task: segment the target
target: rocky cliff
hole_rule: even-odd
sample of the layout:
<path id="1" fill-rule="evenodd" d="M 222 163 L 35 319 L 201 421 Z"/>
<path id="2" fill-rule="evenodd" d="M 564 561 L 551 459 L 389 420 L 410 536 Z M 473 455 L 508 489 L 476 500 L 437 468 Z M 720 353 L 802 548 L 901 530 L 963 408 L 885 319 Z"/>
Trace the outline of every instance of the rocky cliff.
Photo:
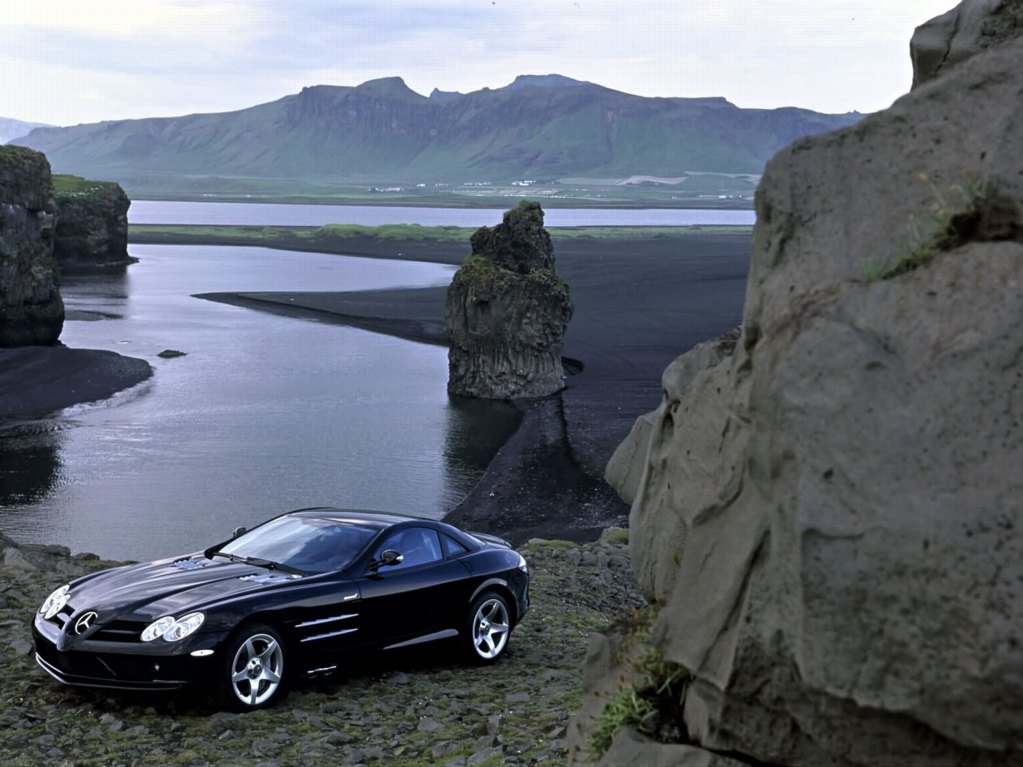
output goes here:
<path id="1" fill-rule="evenodd" d="M 916 32 L 911 49 L 917 73 L 912 93 L 852 128 L 796 142 L 770 161 L 757 193 L 753 256 L 741 330 L 680 357 L 664 372 L 662 406 L 642 419 L 608 465 L 608 478 L 631 503 L 631 551 L 637 580 L 656 610 L 593 640 L 588 658 L 586 705 L 570 730 L 576 760 L 616 764 L 1023 764 L 1023 474 L 1023 150 L 1023 5 L 1017 0 L 969 0 Z"/>
<path id="2" fill-rule="evenodd" d="M 74 176 L 55 175 L 53 179 L 57 216 L 54 245 L 54 255 L 62 269 L 124 266 L 131 262 L 127 249 L 128 221 L 126 215 L 131 202 L 118 183 L 89 180 Z"/>
<path id="3" fill-rule="evenodd" d="M 45 156 L 38 152 L 16 146 L 0 146 L 0 347 L 54 344 L 59 337 L 64 321 L 64 307 L 59 291 L 56 264 L 52 254 L 55 218 L 55 206 L 52 194 L 50 166 Z"/>
<path id="4" fill-rule="evenodd" d="M 567 287 L 555 272 L 553 246 L 543 224 L 543 211 L 538 203 L 524 201 L 506 213 L 500 226 L 479 228 L 472 237 L 472 252 L 453 279 L 446 300 L 446 324 L 449 340 L 449 393 L 493 399 L 514 399 L 540 397 L 555 393 L 565 387 L 561 356 L 564 335 L 573 310 Z"/>

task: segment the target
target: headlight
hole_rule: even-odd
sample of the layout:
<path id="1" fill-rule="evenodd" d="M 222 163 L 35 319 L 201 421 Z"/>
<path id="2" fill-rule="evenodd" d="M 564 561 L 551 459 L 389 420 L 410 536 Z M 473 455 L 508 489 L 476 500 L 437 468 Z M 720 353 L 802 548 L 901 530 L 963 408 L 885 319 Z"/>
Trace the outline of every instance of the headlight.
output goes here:
<path id="1" fill-rule="evenodd" d="M 177 641 L 191 635 L 203 624 L 205 617 L 202 612 L 195 612 L 178 619 L 172 616 L 164 616 L 151 623 L 142 633 L 141 638 L 143 642 L 149 642 L 161 637 L 170 642 Z"/>
<path id="2" fill-rule="evenodd" d="M 194 633 L 202 624 L 205 618 L 204 614 L 200 612 L 196 612 L 185 616 L 178 620 L 163 634 L 163 638 L 167 641 L 178 641 Z"/>
<path id="3" fill-rule="evenodd" d="M 528 565 L 524 557 L 519 553 L 519 562 L 517 566 L 519 570 L 520 570 L 524 573 L 528 574 Z"/>
<path id="4" fill-rule="evenodd" d="M 55 615 L 66 605 L 69 600 L 69 596 L 70 584 L 64 584 L 49 595 L 39 609 L 39 613 L 43 614 L 45 619 L 50 619 Z"/>
<path id="5" fill-rule="evenodd" d="M 176 620 L 173 616 L 164 616 L 153 622 L 142 632 L 141 639 L 144 642 L 149 642 L 165 635 L 168 629 L 175 624 Z"/>

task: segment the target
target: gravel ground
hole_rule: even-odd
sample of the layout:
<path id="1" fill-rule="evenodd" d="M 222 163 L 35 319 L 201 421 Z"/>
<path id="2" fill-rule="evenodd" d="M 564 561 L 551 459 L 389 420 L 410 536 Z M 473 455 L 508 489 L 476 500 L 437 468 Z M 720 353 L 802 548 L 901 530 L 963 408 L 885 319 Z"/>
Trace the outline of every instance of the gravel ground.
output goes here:
<path id="1" fill-rule="evenodd" d="M 35 610 L 51 589 L 84 572 L 114 565 L 89 555 L 71 555 L 62 547 L 18 546 L 0 537 L 0 765 L 166 765 L 245 764 L 250 766 L 343 764 L 432 765 L 502 765 L 565 764 L 568 757 L 565 736 L 569 717 L 581 704 L 583 662 L 590 634 L 645 603 L 632 578 L 624 530 L 609 530 L 597 541 L 585 544 L 534 540 L 519 548 L 530 563 L 532 608 L 515 632 L 503 660 L 487 670 L 466 666 L 446 651 L 374 658 L 341 676 L 299 684 L 277 708 L 240 715 L 221 711 L 199 695 L 146 695 L 74 690 L 60 686 L 34 664 L 29 627 Z"/>

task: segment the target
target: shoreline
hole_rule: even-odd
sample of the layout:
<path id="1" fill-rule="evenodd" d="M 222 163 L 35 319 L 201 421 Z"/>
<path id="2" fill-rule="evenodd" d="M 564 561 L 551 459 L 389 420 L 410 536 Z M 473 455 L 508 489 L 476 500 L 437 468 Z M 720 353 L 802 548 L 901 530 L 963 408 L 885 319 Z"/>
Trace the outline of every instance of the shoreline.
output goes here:
<path id="1" fill-rule="evenodd" d="M 554 241 L 558 272 L 570 286 L 576 311 L 566 335 L 563 359 L 571 361 L 564 391 L 548 398 L 514 403 L 524 413 L 519 428 L 497 452 L 473 490 L 456 508 L 442 510 L 455 524 L 501 535 L 518 544 L 533 537 L 591 541 L 606 527 L 626 525 L 629 510 L 602 478 L 607 461 L 640 416 L 657 408 L 661 398 L 660 377 L 670 361 L 696 344 L 733 328 L 741 315 L 751 238 L 748 233 L 684 234 L 672 237 L 640 237 L 621 239 L 570 238 Z M 82 402 L 101 400 L 150 377 L 153 369 L 145 361 L 94 350 L 73 350 L 60 346 L 0 351 L 0 361 L 21 359 L 20 364 L 0 364 L 0 418 L 38 415 Z M 200 294 L 200 298 L 304 319 L 348 325 L 417 342 L 445 346 L 445 287 L 345 292 Z M 367 239 L 360 255 L 398 260 L 435 260 L 441 263 L 461 263 L 469 244 L 392 242 Z M 39 365 L 56 357 L 59 364 L 45 370 Z"/>
<path id="2" fill-rule="evenodd" d="M 708 210 L 731 209 L 754 209 L 753 198 L 733 197 L 723 200 L 716 196 L 679 198 L 668 192 L 666 196 L 630 197 L 625 195 L 610 199 L 587 196 L 556 196 L 538 195 L 534 193 L 486 195 L 456 194 L 428 196 L 409 194 L 349 195 L 327 196 L 300 193 L 258 196 L 244 194 L 198 195 L 161 194 L 136 190 L 129 184 L 125 187 L 131 199 L 140 201 L 263 204 L 296 204 L 341 206 L 506 209 L 525 199 L 539 201 L 545 208 L 616 209 L 693 209 Z"/>
<path id="3" fill-rule="evenodd" d="M 0 422 L 10 419 L 37 417 L 79 404 L 108 399 L 117 393 L 148 380 L 153 374 L 153 367 L 144 360 L 103 350 L 70 348 L 59 343 L 53 346 L 31 346 L 0 349 Z"/>

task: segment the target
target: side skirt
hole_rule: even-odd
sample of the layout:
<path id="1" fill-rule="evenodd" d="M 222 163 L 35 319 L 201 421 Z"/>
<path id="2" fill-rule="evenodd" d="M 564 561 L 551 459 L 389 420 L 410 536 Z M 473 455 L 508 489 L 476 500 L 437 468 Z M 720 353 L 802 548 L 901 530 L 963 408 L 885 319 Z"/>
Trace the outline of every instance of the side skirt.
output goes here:
<path id="1" fill-rule="evenodd" d="M 454 629 L 447 629 L 436 632 L 384 647 L 383 650 L 388 650 L 404 648 L 442 639 L 452 638 L 458 635 L 458 631 Z"/>

